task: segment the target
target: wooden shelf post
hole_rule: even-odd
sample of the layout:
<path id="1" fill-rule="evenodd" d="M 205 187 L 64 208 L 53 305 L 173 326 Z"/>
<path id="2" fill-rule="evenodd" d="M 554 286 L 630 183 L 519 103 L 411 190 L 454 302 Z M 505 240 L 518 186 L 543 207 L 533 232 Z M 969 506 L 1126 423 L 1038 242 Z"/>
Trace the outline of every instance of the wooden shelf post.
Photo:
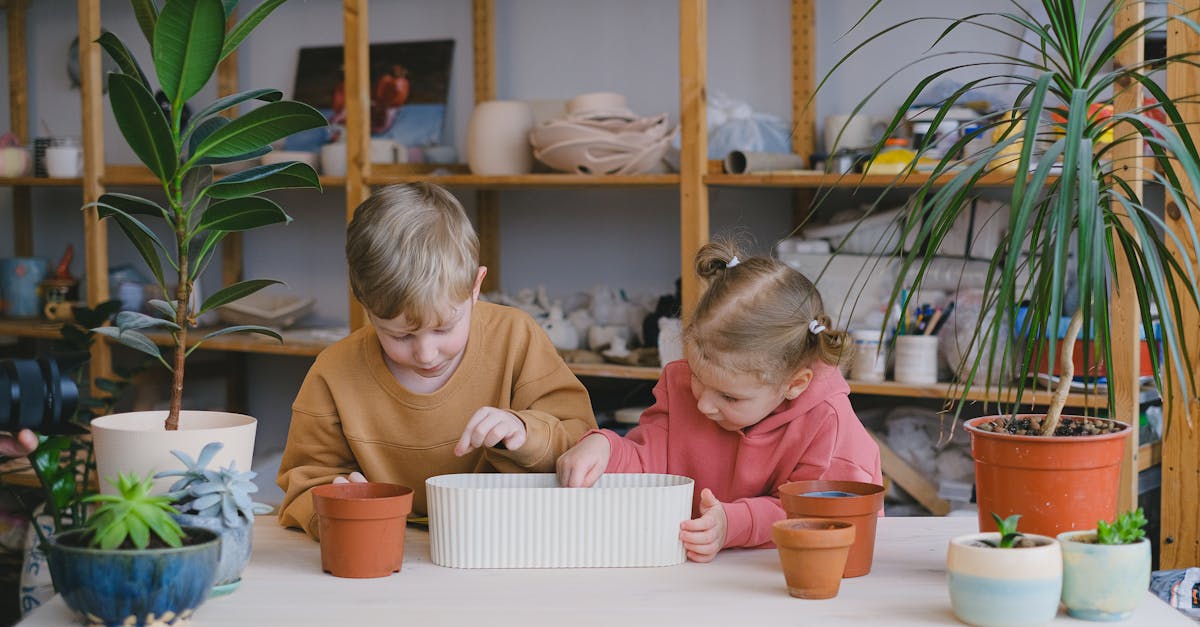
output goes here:
<path id="1" fill-rule="evenodd" d="M 700 293 L 699 279 L 693 270 L 695 256 L 700 247 L 710 238 L 708 189 L 703 181 L 707 171 L 706 71 L 707 0 L 680 0 L 680 119 L 681 141 L 680 196 L 680 236 L 682 305 L 684 318 L 689 318 L 699 299 Z"/>

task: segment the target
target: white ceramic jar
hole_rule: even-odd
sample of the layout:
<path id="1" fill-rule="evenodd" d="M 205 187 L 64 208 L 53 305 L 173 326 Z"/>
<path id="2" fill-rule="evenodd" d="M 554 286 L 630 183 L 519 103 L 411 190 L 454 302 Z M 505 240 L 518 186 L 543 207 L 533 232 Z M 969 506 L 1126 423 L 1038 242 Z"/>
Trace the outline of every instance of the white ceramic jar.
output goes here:
<path id="1" fill-rule="evenodd" d="M 870 329 L 866 330 L 855 330 L 851 332 L 854 349 L 853 361 L 851 367 L 850 378 L 858 381 L 881 382 L 885 379 L 887 350 L 881 344 L 882 332 L 878 329 Z"/>
<path id="2" fill-rule="evenodd" d="M 934 335 L 899 335 L 895 338 L 894 357 L 894 378 L 897 382 L 918 385 L 933 384 L 937 382 L 938 366 L 938 337 Z"/>
<path id="3" fill-rule="evenodd" d="M 529 133 L 533 129 L 534 119 L 532 108 L 524 101 L 497 101 L 480 102 L 476 107 L 469 121 L 467 139 L 467 160 L 471 173 L 485 175 L 520 175 L 532 172 L 533 160 L 532 150 L 529 140 Z"/>

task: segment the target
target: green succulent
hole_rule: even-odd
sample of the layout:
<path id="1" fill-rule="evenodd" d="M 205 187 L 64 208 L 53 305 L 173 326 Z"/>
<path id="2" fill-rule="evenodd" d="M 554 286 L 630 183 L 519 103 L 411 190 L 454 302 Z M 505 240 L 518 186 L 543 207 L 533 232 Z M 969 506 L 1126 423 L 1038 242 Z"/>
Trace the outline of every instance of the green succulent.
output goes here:
<path id="1" fill-rule="evenodd" d="M 1146 536 L 1144 528 L 1148 522 L 1141 507 L 1137 509 L 1119 514 L 1115 521 L 1111 524 L 1103 520 L 1097 522 L 1097 540 L 1099 544 L 1134 544 Z"/>
<path id="2" fill-rule="evenodd" d="M 100 503 L 99 507 L 90 515 L 84 526 L 85 532 L 91 546 L 107 550 L 117 549 L 128 542 L 138 549 L 146 549 L 149 545 L 152 534 L 170 547 L 182 547 L 183 532 L 173 516 L 178 512 L 171 505 L 173 498 L 168 495 L 152 495 L 153 477 L 139 478 L 133 473 L 122 473 L 114 480 L 109 478 L 109 483 L 117 489 L 117 494 L 95 494 L 82 499 L 87 503 Z"/>
<path id="3" fill-rule="evenodd" d="M 169 496 L 174 499 L 181 513 L 192 513 L 203 517 L 220 518 L 226 527 L 238 526 L 243 521 L 253 520 L 253 502 L 250 495 L 259 489 L 251 480 L 258 474 L 252 471 L 237 472 L 235 460 L 229 466 L 216 470 L 206 468 L 223 444 L 219 442 L 211 442 L 205 446 L 195 460 L 182 451 L 173 450 L 172 454 L 184 464 L 186 469 L 156 473 L 155 478 L 180 477 L 170 488 Z"/>
<path id="4" fill-rule="evenodd" d="M 988 543 L 997 548 L 1013 548 L 1017 542 L 1024 536 L 1017 529 L 1018 522 L 1021 514 L 1015 514 L 1003 519 L 993 512 L 991 515 L 996 524 L 1001 537 L 996 543 Z"/>

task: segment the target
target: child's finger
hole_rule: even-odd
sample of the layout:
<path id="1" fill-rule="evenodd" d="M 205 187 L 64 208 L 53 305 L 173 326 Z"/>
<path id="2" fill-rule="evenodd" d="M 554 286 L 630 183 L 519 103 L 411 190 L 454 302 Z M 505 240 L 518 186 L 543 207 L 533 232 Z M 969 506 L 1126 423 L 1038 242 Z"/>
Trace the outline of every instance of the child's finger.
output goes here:
<path id="1" fill-rule="evenodd" d="M 695 531 L 681 530 L 679 537 L 682 542 L 687 546 L 702 546 L 714 544 L 716 541 L 716 534 L 713 529 L 709 528 L 701 531 Z"/>
<path id="2" fill-rule="evenodd" d="M 364 483 L 368 481 L 361 472 L 356 471 L 349 474 L 349 482 L 358 483 Z"/>
<path id="3" fill-rule="evenodd" d="M 706 563 L 711 561 L 715 558 L 716 554 L 715 552 L 703 552 L 688 550 L 686 553 L 687 558 L 695 562 L 702 563 Z"/>
<path id="4" fill-rule="evenodd" d="M 683 521 L 680 526 L 683 531 L 700 531 L 711 530 L 715 525 L 715 523 L 710 516 L 701 515 L 700 517 Z"/>

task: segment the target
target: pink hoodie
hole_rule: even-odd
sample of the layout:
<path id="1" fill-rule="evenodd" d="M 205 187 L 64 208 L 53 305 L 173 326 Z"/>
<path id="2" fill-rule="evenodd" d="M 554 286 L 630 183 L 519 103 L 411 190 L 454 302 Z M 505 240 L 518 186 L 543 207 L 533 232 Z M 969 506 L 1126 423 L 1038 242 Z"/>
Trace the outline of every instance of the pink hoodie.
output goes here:
<path id="1" fill-rule="evenodd" d="M 700 413 L 690 387 L 691 372 L 686 360 L 667 364 L 654 391 L 656 403 L 642 414 L 639 424 L 624 438 L 609 430 L 593 431 L 607 436 L 612 450 L 606 473 L 640 472 L 669 473 L 694 478 L 693 517 L 697 516 L 700 490 L 708 487 L 723 505 L 727 518 L 726 547 L 771 547 L 771 523 L 786 517 L 778 497 L 778 486 L 789 481 L 813 479 L 849 480 L 882 483 L 879 447 L 857 418 L 848 399 L 849 387 L 837 369 L 822 363 L 816 366 L 811 384 L 796 400 L 786 401 L 757 424 L 739 431 L 727 431 Z"/>

